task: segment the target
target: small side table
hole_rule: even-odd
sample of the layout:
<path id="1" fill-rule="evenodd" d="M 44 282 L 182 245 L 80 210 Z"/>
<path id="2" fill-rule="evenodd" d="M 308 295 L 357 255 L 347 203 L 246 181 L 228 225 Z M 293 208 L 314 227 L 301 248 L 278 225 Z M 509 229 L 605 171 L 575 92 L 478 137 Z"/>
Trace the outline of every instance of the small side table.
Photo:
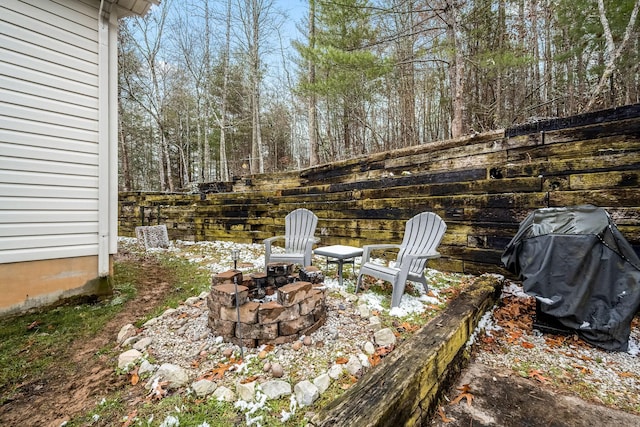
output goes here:
<path id="1" fill-rule="evenodd" d="M 345 262 L 350 263 L 355 267 L 355 257 L 363 255 L 363 249 L 355 247 L 342 245 L 334 245 L 332 246 L 321 247 L 314 250 L 315 255 L 325 256 L 327 259 L 327 264 L 334 263 L 338 264 L 338 273 L 340 286 L 343 286 L 343 265 Z"/>

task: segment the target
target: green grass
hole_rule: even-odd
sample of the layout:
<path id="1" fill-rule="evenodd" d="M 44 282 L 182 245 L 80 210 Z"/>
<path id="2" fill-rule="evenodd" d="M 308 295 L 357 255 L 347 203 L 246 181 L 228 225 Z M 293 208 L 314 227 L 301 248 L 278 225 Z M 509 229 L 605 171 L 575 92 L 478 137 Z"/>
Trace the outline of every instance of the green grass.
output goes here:
<path id="1" fill-rule="evenodd" d="M 115 263 L 113 280 L 114 292 L 112 296 L 99 300 L 92 298 L 74 298 L 56 307 L 52 307 L 26 314 L 0 320 L 0 405 L 13 398 L 21 386 L 38 380 L 52 370 L 59 372 L 68 372 L 74 368 L 66 355 L 76 339 L 80 341 L 93 336 L 137 294 L 137 288 L 145 280 L 145 272 L 138 261 L 124 260 Z M 189 296 L 196 295 L 207 288 L 209 283 L 208 274 L 185 260 L 164 256 L 156 256 L 158 267 L 173 288 L 166 300 L 144 319 L 140 319 L 140 324 L 163 311 L 168 307 L 174 307 Z M 96 354 L 109 354 L 113 352 L 113 347 L 96 349 Z"/>
<path id="2" fill-rule="evenodd" d="M 113 315 L 122 309 L 125 302 L 132 298 L 136 292 L 135 287 L 131 282 L 125 281 L 119 282 L 116 279 L 113 297 L 100 301 L 84 298 L 77 298 L 55 308 L 50 308 L 20 316 L 0 320 L 0 395 L 0 405 L 13 396 L 19 386 L 37 380 L 55 364 L 56 370 L 67 370 L 72 368 L 64 356 L 75 340 L 90 337 L 100 330 Z"/>

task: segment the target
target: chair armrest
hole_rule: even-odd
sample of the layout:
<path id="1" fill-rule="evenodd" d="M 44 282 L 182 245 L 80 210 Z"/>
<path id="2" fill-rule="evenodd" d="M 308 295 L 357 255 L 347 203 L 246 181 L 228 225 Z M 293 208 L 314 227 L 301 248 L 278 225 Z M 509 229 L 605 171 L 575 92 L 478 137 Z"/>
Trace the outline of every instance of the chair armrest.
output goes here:
<path id="1" fill-rule="evenodd" d="M 375 250 L 388 249 L 400 249 L 401 246 L 397 244 L 374 244 L 372 245 L 364 245 L 363 247 L 362 264 L 369 261 L 371 252 Z"/>
<path id="2" fill-rule="evenodd" d="M 285 238 L 285 236 L 275 236 L 263 240 L 263 242 L 266 246 L 270 248 L 273 242 L 280 240 L 284 240 Z"/>
<path id="3" fill-rule="evenodd" d="M 320 241 L 320 238 L 314 236 L 306 239 L 307 241 L 305 247 L 307 251 L 311 251 L 312 250 L 312 246 Z"/>
<path id="4" fill-rule="evenodd" d="M 430 253 L 424 254 L 410 254 L 404 255 L 404 257 L 412 259 L 433 259 L 440 258 L 441 256 L 440 252 L 435 251 Z"/>

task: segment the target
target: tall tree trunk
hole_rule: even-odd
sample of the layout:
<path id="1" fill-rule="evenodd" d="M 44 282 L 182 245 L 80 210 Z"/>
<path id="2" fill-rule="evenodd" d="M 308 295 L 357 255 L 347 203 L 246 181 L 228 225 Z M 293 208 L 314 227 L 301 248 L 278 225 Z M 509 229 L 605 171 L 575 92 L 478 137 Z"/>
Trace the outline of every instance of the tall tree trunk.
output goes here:
<path id="1" fill-rule="evenodd" d="M 464 91 L 464 60 L 462 52 L 462 42 L 460 39 L 460 27 L 458 6 L 455 0 L 447 0 L 447 7 L 448 19 L 447 32 L 453 53 L 449 70 L 452 100 L 451 137 L 456 138 L 463 135 L 465 106 L 463 97 Z"/>
<path id="2" fill-rule="evenodd" d="M 220 133 L 219 149 L 220 165 L 220 179 L 223 181 L 230 181 L 226 144 L 226 126 L 227 104 L 227 96 L 229 77 L 229 64 L 231 28 L 231 0 L 227 0 L 226 24 L 225 35 L 225 49 L 223 55 L 223 62 L 222 66 L 223 70 L 223 81 L 222 94 L 221 109 L 219 121 Z"/>
<path id="3" fill-rule="evenodd" d="M 308 100 L 308 112 L 309 152 L 309 165 L 312 166 L 319 164 L 318 145 L 318 134 L 317 111 L 317 96 L 315 91 L 311 89 Z M 316 5 L 315 0 L 309 0 L 309 50 L 315 49 L 315 13 Z M 308 60 L 308 81 L 311 87 L 316 84 L 316 67 L 313 60 Z"/>

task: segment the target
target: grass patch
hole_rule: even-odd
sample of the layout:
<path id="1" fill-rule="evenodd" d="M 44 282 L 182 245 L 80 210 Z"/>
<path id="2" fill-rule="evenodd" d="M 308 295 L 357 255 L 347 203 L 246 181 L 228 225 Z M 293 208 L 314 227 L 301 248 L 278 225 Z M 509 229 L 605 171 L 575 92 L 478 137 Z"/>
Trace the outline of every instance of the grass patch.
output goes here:
<path id="1" fill-rule="evenodd" d="M 75 298 L 59 306 L 41 310 L 20 316 L 0 320 L 0 394 L 0 405 L 13 397 L 17 390 L 23 385 L 38 381 L 44 372 L 55 366 L 56 371 L 73 369 L 70 362 L 65 356 L 75 340 L 81 340 L 92 336 L 104 326 L 107 321 L 123 308 L 125 302 L 133 298 L 136 292 L 135 281 L 115 281 L 114 295 L 110 298 L 101 300 L 90 298 Z"/>

